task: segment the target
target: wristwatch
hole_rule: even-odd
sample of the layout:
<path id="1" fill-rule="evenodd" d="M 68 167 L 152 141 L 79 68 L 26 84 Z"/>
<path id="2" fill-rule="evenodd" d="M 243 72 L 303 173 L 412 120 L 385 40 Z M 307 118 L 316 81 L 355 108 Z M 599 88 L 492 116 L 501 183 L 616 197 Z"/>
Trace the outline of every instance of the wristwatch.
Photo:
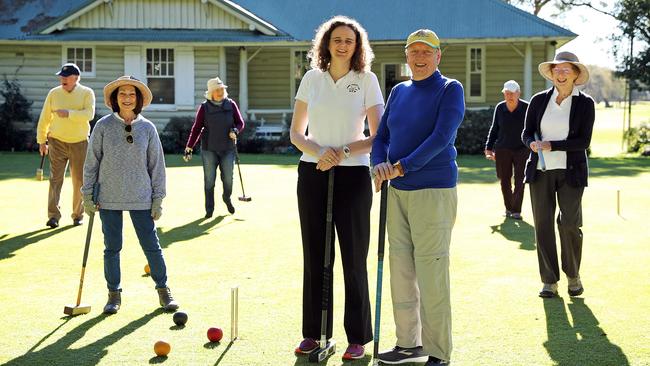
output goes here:
<path id="1" fill-rule="evenodd" d="M 404 170 L 402 166 L 400 161 L 399 161 L 394 164 L 393 165 L 394 168 L 398 170 L 399 174 L 399 177 L 403 177 L 404 175 Z"/>
<path id="2" fill-rule="evenodd" d="M 345 158 L 349 158 L 351 154 L 351 150 L 350 149 L 347 145 L 343 147 L 343 150 L 342 148 Z"/>

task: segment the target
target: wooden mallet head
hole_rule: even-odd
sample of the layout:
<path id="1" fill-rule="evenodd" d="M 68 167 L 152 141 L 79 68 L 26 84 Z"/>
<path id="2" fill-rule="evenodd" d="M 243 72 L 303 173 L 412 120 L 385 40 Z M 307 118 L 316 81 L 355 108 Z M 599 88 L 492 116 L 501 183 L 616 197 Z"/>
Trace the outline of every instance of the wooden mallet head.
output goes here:
<path id="1" fill-rule="evenodd" d="M 82 314 L 86 314 L 90 312 L 91 310 L 91 306 L 86 304 L 81 304 L 77 305 L 66 305 L 64 308 L 64 313 L 70 316 L 74 316 Z"/>

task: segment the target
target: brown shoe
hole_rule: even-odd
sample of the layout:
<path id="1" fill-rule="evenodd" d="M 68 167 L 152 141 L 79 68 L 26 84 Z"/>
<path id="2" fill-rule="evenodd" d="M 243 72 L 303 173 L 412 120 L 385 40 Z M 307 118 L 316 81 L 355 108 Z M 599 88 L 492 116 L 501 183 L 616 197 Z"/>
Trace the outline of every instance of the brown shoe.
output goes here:
<path id="1" fill-rule="evenodd" d="M 165 311 L 174 311 L 179 308 L 179 304 L 174 300 L 168 287 L 163 288 L 158 288 L 156 289 L 158 293 L 160 305 L 164 308 Z"/>
<path id="2" fill-rule="evenodd" d="M 120 308 L 121 304 L 121 291 L 117 290 L 119 291 L 109 291 L 108 295 L 108 299 L 107 303 L 104 308 L 103 312 L 106 314 L 116 314 Z"/>

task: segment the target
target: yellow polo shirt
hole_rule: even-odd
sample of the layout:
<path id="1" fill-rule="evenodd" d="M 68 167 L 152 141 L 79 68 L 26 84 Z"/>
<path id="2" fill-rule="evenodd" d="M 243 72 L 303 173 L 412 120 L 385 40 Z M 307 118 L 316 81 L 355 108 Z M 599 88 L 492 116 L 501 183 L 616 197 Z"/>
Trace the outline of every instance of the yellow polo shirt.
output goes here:
<path id="1" fill-rule="evenodd" d="M 94 117 L 95 109 L 95 96 L 92 89 L 78 83 L 71 92 L 67 92 L 60 86 L 51 89 L 46 98 L 40 116 L 37 129 L 37 142 L 40 144 L 46 143 L 48 136 L 67 143 L 75 143 L 87 140 L 90 130 L 90 126 L 89 121 Z M 60 117 L 54 111 L 64 109 L 69 111 L 69 116 L 65 118 Z"/>

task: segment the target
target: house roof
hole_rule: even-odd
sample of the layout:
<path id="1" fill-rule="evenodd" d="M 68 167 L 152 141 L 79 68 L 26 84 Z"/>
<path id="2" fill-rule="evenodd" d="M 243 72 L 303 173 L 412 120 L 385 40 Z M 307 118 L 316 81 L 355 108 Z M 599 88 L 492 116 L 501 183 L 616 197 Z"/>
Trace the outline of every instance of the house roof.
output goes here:
<path id="1" fill-rule="evenodd" d="M 232 8 L 253 21 L 258 21 L 278 30 L 277 35 L 263 35 L 256 31 L 203 30 L 157 30 L 154 37 L 152 30 L 92 30 L 70 29 L 43 34 L 42 31 L 96 2 L 92 0 L 0 0 L 0 40 L 80 41 L 85 40 L 109 41 L 114 40 L 133 41 L 234 42 L 258 42 L 289 41 L 307 42 L 312 39 L 316 27 L 331 16 L 342 14 L 355 18 L 366 28 L 372 41 L 387 41 L 402 42 L 409 33 L 418 28 L 429 28 L 435 31 L 443 41 L 477 39 L 537 38 L 570 40 L 576 37 L 574 33 L 519 9 L 500 0 L 460 0 L 450 1 L 428 0 L 410 0 L 406 2 L 368 0 L 275 0 L 271 1 L 249 0 L 214 0 Z"/>

